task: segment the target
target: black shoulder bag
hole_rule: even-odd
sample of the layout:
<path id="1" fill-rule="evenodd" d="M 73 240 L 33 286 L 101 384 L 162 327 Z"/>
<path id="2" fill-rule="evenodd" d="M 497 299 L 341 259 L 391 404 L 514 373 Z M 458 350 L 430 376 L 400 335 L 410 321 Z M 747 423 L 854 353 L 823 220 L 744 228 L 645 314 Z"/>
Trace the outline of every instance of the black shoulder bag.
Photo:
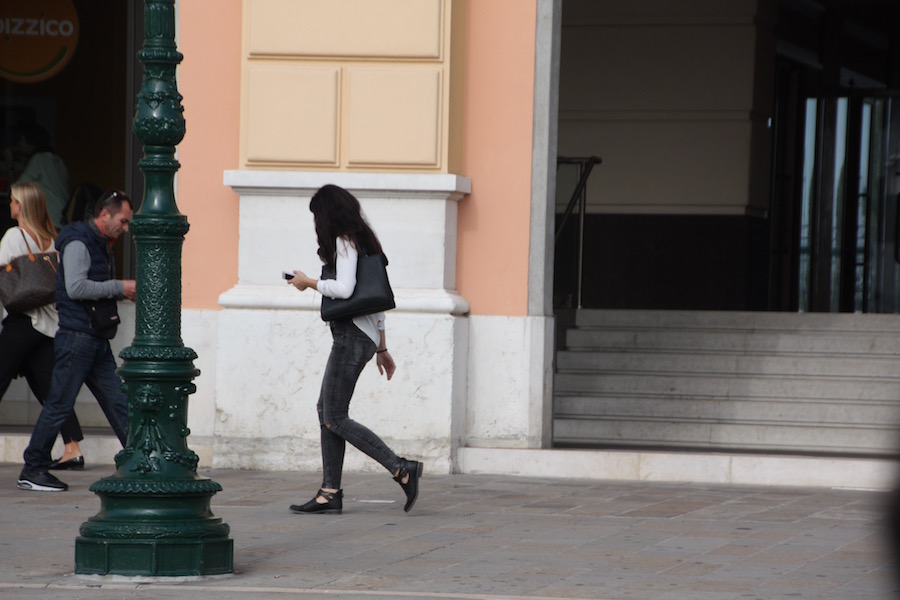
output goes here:
<path id="1" fill-rule="evenodd" d="M 324 321 L 342 320 L 389 310 L 395 308 L 394 297 L 386 271 L 388 261 L 384 253 L 370 254 L 361 249 L 357 262 L 356 285 L 353 293 L 348 299 L 333 299 L 322 295 L 321 316 Z M 321 279 L 336 279 L 336 267 L 331 267 L 323 266 Z"/>

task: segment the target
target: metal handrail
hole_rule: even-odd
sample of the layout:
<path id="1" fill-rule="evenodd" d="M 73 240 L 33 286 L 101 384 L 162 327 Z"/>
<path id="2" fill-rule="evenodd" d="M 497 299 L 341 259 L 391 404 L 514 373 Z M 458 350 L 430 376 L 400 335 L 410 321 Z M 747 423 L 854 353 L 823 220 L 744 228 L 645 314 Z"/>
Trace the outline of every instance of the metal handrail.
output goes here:
<path id="1" fill-rule="evenodd" d="M 577 203 L 579 206 L 579 213 L 577 245 L 575 296 L 577 300 L 577 307 L 581 308 L 581 298 L 583 282 L 583 257 L 586 199 L 586 184 L 594 166 L 603 162 L 597 155 L 583 158 L 558 157 L 557 166 L 564 164 L 574 164 L 579 165 L 580 169 L 579 179 L 556 230 L 554 244 L 558 245 L 561 234 Z"/>
<path id="2" fill-rule="evenodd" d="M 591 156 L 587 158 L 576 158 L 558 157 L 557 164 L 582 164 L 582 170 L 581 175 L 564 212 L 555 234 L 555 241 L 558 241 L 560 235 L 577 202 L 583 198 L 583 191 L 594 165 L 602 163 L 602 158 L 595 156 Z M 583 206 L 582 208 L 581 212 L 583 215 Z"/>

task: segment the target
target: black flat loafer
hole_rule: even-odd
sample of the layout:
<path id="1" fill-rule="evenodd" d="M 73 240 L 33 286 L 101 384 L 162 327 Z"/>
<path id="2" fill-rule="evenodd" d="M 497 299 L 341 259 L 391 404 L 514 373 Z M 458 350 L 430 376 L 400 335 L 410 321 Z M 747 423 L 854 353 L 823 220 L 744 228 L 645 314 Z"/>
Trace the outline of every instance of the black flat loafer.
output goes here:
<path id="1" fill-rule="evenodd" d="M 314 498 L 302 505 L 291 505 L 290 509 L 293 513 L 302 514 L 342 514 L 342 505 L 343 491 L 339 490 L 336 492 L 326 492 L 320 489 Z M 328 501 L 322 504 L 316 501 L 320 496 Z"/>
<path id="2" fill-rule="evenodd" d="M 84 456 L 79 456 L 62 462 L 61 463 L 58 459 L 51 462 L 48 469 L 53 470 L 80 470 L 84 468 L 85 465 Z"/>
<path id="3" fill-rule="evenodd" d="M 409 512 L 417 500 L 418 494 L 418 481 L 423 473 L 423 463 L 416 461 L 409 461 L 402 458 L 402 465 L 397 476 L 392 479 L 398 482 L 405 493 L 407 498 L 404 508 L 404 512 Z M 408 475 L 406 483 L 402 480 Z"/>

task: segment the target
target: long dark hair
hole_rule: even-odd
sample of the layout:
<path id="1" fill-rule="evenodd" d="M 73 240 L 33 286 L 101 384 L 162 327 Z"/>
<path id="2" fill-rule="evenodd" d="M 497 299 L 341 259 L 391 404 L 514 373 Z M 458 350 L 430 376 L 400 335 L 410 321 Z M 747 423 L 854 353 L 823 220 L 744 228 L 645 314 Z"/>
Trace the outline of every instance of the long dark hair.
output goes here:
<path id="1" fill-rule="evenodd" d="M 319 247 L 317 253 L 324 264 L 334 267 L 336 259 L 336 237 L 347 237 L 359 251 L 363 249 L 366 253 L 377 254 L 382 252 L 382 247 L 376 235 L 363 216 L 358 199 L 348 191 L 336 185 L 329 184 L 320 188 L 311 199 L 309 208 L 314 217 L 315 228 Z"/>

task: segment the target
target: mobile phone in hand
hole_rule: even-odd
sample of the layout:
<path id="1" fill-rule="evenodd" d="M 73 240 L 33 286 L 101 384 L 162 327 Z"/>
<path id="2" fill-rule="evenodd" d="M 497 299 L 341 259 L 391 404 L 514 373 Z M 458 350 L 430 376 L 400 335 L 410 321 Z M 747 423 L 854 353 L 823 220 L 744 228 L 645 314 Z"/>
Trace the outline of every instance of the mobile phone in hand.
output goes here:
<path id="1" fill-rule="evenodd" d="M 287 271 L 283 271 L 283 278 L 288 281 L 294 278 L 296 276 L 291 272 Z"/>

